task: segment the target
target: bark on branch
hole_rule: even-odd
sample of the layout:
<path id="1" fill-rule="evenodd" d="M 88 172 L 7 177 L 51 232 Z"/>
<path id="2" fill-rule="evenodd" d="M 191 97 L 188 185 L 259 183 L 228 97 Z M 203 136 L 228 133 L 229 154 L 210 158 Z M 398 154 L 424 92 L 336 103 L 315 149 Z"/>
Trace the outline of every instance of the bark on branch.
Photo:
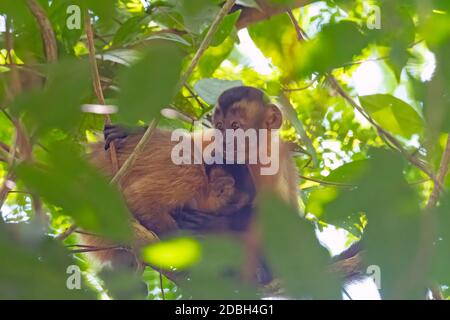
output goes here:
<path id="1" fill-rule="evenodd" d="M 85 30 L 87 38 L 88 49 L 89 53 L 89 60 L 91 69 L 92 79 L 94 90 L 98 100 L 99 104 L 105 105 L 105 101 L 101 84 L 101 80 L 98 68 L 95 49 L 93 29 L 92 28 L 90 16 L 87 10 L 85 12 Z M 110 143 L 110 156 L 113 170 L 116 172 L 119 170 L 119 166 L 116 149 L 114 142 Z M 111 124 L 111 120 L 108 114 L 104 115 L 105 124 Z"/>
<path id="2" fill-rule="evenodd" d="M 27 4 L 37 21 L 40 28 L 41 34 L 43 39 L 47 61 L 51 63 L 58 61 L 58 54 L 56 38 L 50 22 L 43 8 L 39 4 L 36 0 L 27 0 Z"/>

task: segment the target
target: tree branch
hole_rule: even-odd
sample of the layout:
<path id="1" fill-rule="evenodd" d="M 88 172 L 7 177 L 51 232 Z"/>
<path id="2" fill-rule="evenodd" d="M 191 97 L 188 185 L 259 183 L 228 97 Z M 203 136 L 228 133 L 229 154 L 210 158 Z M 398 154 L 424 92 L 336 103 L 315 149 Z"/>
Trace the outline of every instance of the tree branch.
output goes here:
<path id="1" fill-rule="evenodd" d="M 189 66 L 181 78 L 178 85 L 178 90 L 185 84 L 197 65 L 202 55 L 206 50 L 209 46 L 215 33 L 217 30 L 221 22 L 233 6 L 236 0 L 227 0 L 215 18 L 205 37 L 200 45 L 191 62 Z"/>
<path id="2" fill-rule="evenodd" d="M 443 189 L 442 184 L 424 162 L 419 159 L 414 155 L 409 153 L 402 145 L 399 140 L 395 138 L 392 134 L 383 128 L 348 94 L 345 91 L 338 82 L 336 78 L 330 73 L 325 73 L 326 77 L 333 89 L 355 109 L 362 114 L 369 123 L 376 128 L 379 135 L 386 140 L 413 165 L 423 172 L 434 182 L 435 188 L 437 188 L 439 192 Z M 291 21 L 296 31 L 298 39 L 308 39 L 306 34 L 299 25 L 297 20 L 293 16 L 289 9 L 288 13 L 291 18 Z M 388 144 L 388 146 L 392 146 Z"/>
<path id="3" fill-rule="evenodd" d="M 85 14 L 85 30 L 86 34 L 89 53 L 89 59 L 91 70 L 93 85 L 99 104 L 105 105 L 105 101 L 101 84 L 101 80 L 98 68 L 96 57 L 95 47 L 94 42 L 94 36 L 89 13 L 86 9 Z M 110 146 L 110 155 L 113 171 L 116 172 L 119 170 L 119 166 L 116 149 L 114 142 L 112 142 Z M 111 124 L 111 120 L 109 114 L 104 114 L 105 124 Z"/>
<path id="4" fill-rule="evenodd" d="M 176 91 L 180 90 L 188 80 L 198 63 L 202 55 L 209 46 L 216 31 L 217 31 L 218 27 L 235 2 L 235 0 L 227 0 L 216 17 L 194 56 L 185 72 L 181 77 L 176 87 Z M 129 169 L 133 166 L 134 162 L 139 154 L 144 148 L 153 135 L 154 131 L 157 127 L 158 119 L 153 119 L 148 128 L 134 150 L 116 174 L 111 181 L 111 183 L 116 183 L 120 184 L 121 180 L 125 177 Z"/>
<path id="5" fill-rule="evenodd" d="M 55 239 L 62 241 L 63 241 L 70 236 L 70 235 L 76 231 L 77 227 L 75 224 L 73 224 L 62 233 L 55 237 Z"/>
<path id="6" fill-rule="evenodd" d="M 448 173 L 450 161 L 450 134 L 448 134 L 446 146 L 441 160 L 437 175 L 437 179 L 440 184 L 443 185 L 446 177 Z M 430 207 L 434 207 L 437 203 L 441 194 L 442 189 L 441 191 L 439 188 L 434 188 L 430 196 L 427 206 Z"/>
<path id="7" fill-rule="evenodd" d="M 119 184 L 128 172 L 128 171 L 133 165 L 136 159 L 145 147 L 147 143 L 151 138 L 156 128 L 158 121 L 155 119 L 153 119 L 142 137 L 131 154 L 117 172 L 110 182 L 113 184 Z"/>
<path id="8" fill-rule="evenodd" d="M 56 38 L 50 22 L 43 9 L 36 0 L 27 0 L 27 4 L 37 21 L 40 28 L 44 44 L 47 60 L 50 63 L 58 61 L 58 54 Z"/>

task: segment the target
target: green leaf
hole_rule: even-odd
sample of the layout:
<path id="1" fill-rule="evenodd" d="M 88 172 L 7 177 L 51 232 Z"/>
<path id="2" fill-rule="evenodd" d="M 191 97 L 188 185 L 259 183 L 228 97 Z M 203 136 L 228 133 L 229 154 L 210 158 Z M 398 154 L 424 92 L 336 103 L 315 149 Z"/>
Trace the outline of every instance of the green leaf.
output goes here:
<path id="1" fill-rule="evenodd" d="M 188 1 L 171 1 L 175 3 L 175 11 L 180 13 L 183 18 L 186 29 L 190 32 L 196 34 L 200 34 L 213 20 L 217 14 L 219 12 L 220 8 L 215 1 L 207 0 L 192 0 Z"/>
<path id="2" fill-rule="evenodd" d="M 141 35 L 142 27 L 148 24 L 150 20 L 150 16 L 143 14 L 138 14 L 140 15 L 133 16 L 123 23 L 120 27 L 116 32 L 113 39 L 113 43 L 115 46 L 119 46 L 125 43 L 132 42 L 138 39 Z"/>
<path id="3" fill-rule="evenodd" d="M 327 250 L 320 245 L 315 235 L 314 226 L 308 222 L 301 219 L 297 213 L 275 197 L 265 195 L 261 204 L 262 221 L 265 250 L 269 260 L 269 264 L 273 269 L 275 276 L 279 277 L 289 296 L 299 298 L 339 299 L 340 295 L 340 287 L 338 279 L 328 271 L 327 267 L 330 260 Z"/>
<path id="4" fill-rule="evenodd" d="M 232 51 L 234 47 L 235 42 L 234 38 L 230 36 L 230 37 L 226 38 L 224 42 L 220 45 L 216 47 L 209 47 L 202 56 L 199 62 L 198 67 L 201 77 L 210 77 L 227 57 L 229 56 Z"/>
<path id="5" fill-rule="evenodd" d="M 240 274 L 244 261 L 244 254 L 242 244 L 237 242 L 236 240 L 215 235 L 203 238 L 201 256 L 199 263 L 193 266 L 189 271 L 189 278 L 179 284 L 183 297 L 195 299 L 254 299 L 257 297 L 255 288 L 249 284 L 241 281 Z"/>
<path id="6" fill-rule="evenodd" d="M 50 66 L 48 72 L 48 79 L 45 88 L 40 90 L 36 90 L 19 96 L 14 102 L 11 108 L 15 115 L 24 114 L 27 126 L 32 133 L 40 136 L 55 128 L 68 131 L 72 129 L 79 124 L 82 115 L 80 106 L 91 89 L 91 82 L 89 76 L 89 69 L 86 62 L 74 60 L 67 60 Z"/>
<path id="7" fill-rule="evenodd" d="M 121 73 L 119 81 L 121 90 L 118 101 L 119 107 L 119 116 L 125 122 L 133 124 L 140 120 L 148 121 L 158 116 L 161 109 L 168 106 L 174 96 L 181 69 L 182 54 L 176 45 L 169 43 L 159 43 L 155 42 L 148 50 L 140 60 Z"/>
<path id="8" fill-rule="evenodd" d="M 111 270 L 105 268 L 102 272 L 100 272 L 99 276 L 103 281 L 109 295 L 115 299 L 122 300 L 142 300 L 146 298 L 147 294 L 147 287 L 140 277 L 137 273 L 129 269 Z"/>
<path id="9" fill-rule="evenodd" d="M 295 57 L 300 60 L 296 70 L 298 75 L 307 76 L 315 72 L 323 73 L 343 66 L 347 63 L 352 61 L 353 57 L 360 55 L 362 51 L 371 41 L 370 37 L 362 33 L 360 29 L 356 23 L 348 21 L 342 21 L 338 23 L 325 25 L 317 36 L 304 44 L 302 49 Z M 344 39 L 351 39 L 351 41 L 347 41 Z"/>
<path id="10" fill-rule="evenodd" d="M 47 166 L 22 163 L 16 168 L 17 176 L 34 192 L 53 204 L 62 208 L 65 214 L 72 216 L 79 226 L 97 234 L 101 234 L 112 240 L 129 240 L 130 232 L 128 221 L 130 214 L 123 199 L 116 190 L 97 169 L 92 167 L 78 155 L 73 146 L 65 143 L 58 143 L 50 147 Z"/>
<path id="11" fill-rule="evenodd" d="M 360 160 L 358 161 L 354 161 L 343 165 L 332 171 L 328 176 L 323 178 L 324 181 L 335 183 L 350 184 L 354 184 L 367 169 L 370 164 L 370 160 Z"/>
<path id="12" fill-rule="evenodd" d="M 150 36 L 145 40 L 166 40 L 171 41 L 187 46 L 191 47 L 192 46 L 189 42 L 179 35 L 172 33 L 159 33 Z"/>
<path id="13" fill-rule="evenodd" d="M 238 19 L 240 15 L 240 11 L 237 11 L 233 13 L 226 16 L 221 22 L 215 34 L 214 35 L 210 45 L 214 47 L 220 45 L 230 34 L 233 30 Z"/>
<path id="14" fill-rule="evenodd" d="M 68 278 L 73 274 L 68 272 L 68 266 L 75 265 L 75 261 L 71 259 L 67 252 L 60 242 L 41 235 L 36 232 L 37 226 L 33 224 L 23 225 L 16 225 L 0 223 L 0 257 L 2 264 L 0 275 L 0 299 L 75 299 L 94 299 L 94 295 L 85 284 L 83 279 L 80 274 L 81 280 L 80 284 L 82 288 L 70 290 L 67 286 Z"/>
<path id="15" fill-rule="evenodd" d="M 359 97 L 362 106 L 373 118 L 379 124 L 385 129 L 395 134 L 401 135 L 405 137 L 409 137 L 413 134 L 419 134 L 423 131 L 424 125 L 424 121 L 414 108 L 405 102 L 393 96 L 384 94 L 372 95 Z"/>
<path id="16" fill-rule="evenodd" d="M 366 212 L 368 222 L 363 237 L 365 249 L 364 262 L 369 266 L 378 266 L 380 271 L 382 297 L 388 299 L 417 299 L 423 296 L 426 286 L 427 268 L 415 269 L 417 265 L 417 256 L 419 252 L 421 214 L 417 196 L 405 180 L 403 176 L 404 164 L 403 159 L 397 154 L 383 150 L 374 149 L 371 153 L 371 160 L 365 172 L 358 180 L 358 188 L 351 190 L 343 190 L 338 198 L 326 207 L 326 211 L 334 215 L 343 217 L 360 212 Z M 413 277 L 411 272 L 415 272 Z"/>
<path id="17" fill-rule="evenodd" d="M 298 41 L 297 36 L 290 20 L 286 14 L 282 14 L 273 17 L 269 20 L 264 21 L 253 24 L 248 27 L 249 34 L 254 42 L 257 46 L 267 58 L 271 58 L 273 64 L 283 71 L 283 76 L 288 78 L 294 75 L 299 66 L 299 60 L 303 51 L 302 44 Z"/>
<path id="18" fill-rule="evenodd" d="M 137 61 L 141 55 L 140 56 L 140 52 L 132 49 L 116 49 L 114 50 L 110 50 L 100 54 L 97 54 L 97 58 L 101 58 L 102 60 L 109 61 L 127 66 L 129 66 Z"/>
<path id="19" fill-rule="evenodd" d="M 446 285 L 450 284 L 450 276 L 449 272 L 450 268 L 450 214 L 449 216 L 450 208 L 450 195 L 447 193 L 440 202 L 439 206 L 434 211 L 430 212 L 430 219 L 434 219 L 436 222 L 437 232 L 434 244 L 434 253 L 432 265 L 432 272 L 433 280 Z"/>
<path id="20" fill-rule="evenodd" d="M 217 79 L 213 78 L 200 79 L 194 86 L 194 89 L 203 100 L 210 105 L 217 103 L 218 98 L 222 93 L 224 91 L 231 88 L 244 85 L 241 81 L 237 80 L 233 81 Z"/>
<path id="21" fill-rule="evenodd" d="M 195 240 L 188 238 L 177 238 L 160 242 L 150 245 L 143 249 L 142 254 L 145 261 L 160 268 L 171 270 L 172 268 L 179 269 L 184 269 L 199 261 L 200 253 L 200 244 Z"/>

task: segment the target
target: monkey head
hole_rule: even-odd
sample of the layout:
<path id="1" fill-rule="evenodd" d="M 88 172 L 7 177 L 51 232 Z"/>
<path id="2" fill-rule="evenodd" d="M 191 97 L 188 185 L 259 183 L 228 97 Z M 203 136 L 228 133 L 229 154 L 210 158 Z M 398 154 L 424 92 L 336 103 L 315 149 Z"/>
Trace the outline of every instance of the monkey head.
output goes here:
<path id="1" fill-rule="evenodd" d="M 244 143 L 246 161 L 248 161 L 249 151 L 253 148 L 259 149 L 266 146 L 270 147 L 270 142 L 272 131 L 280 128 L 282 124 L 282 114 L 278 107 L 271 103 L 262 91 L 253 87 L 245 86 L 239 86 L 224 91 L 220 96 L 214 111 L 212 121 L 215 128 L 221 131 L 224 135 L 224 144 L 230 143 L 226 136 L 230 133 L 242 129 L 245 138 L 240 143 L 237 137 L 233 142 L 234 151 Z M 250 136 L 249 129 L 255 130 L 258 145 L 252 147 L 246 145 L 246 139 Z M 258 135 L 261 129 L 266 129 L 268 134 L 267 136 Z M 265 138 L 265 141 L 260 140 Z"/>
<path id="2" fill-rule="evenodd" d="M 282 122 L 282 115 L 278 107 L 270 103 L 262 91 L 253 87 L 245 86 L 234 87 L 223 92 L 218 99 L 218 103 L 214 111 L 213 118 L 213 123 L 215 128 L 220 130 L 231 129 L 235 130 L 240 128 L 244 130 L 249 129 L 280 129 Z"/>

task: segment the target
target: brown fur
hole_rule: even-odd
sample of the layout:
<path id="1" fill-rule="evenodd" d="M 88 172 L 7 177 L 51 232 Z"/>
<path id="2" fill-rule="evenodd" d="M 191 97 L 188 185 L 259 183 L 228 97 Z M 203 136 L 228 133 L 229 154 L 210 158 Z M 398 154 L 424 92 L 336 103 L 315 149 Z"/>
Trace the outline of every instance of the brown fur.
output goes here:
<path id="1" fill-rule="evenodd" d="M 144 226 L 160 235 L 175 230 L 176 226 L 169 213 L 175 209 L 190 204 L 196 209 L 212 213 L 216 212 L 231 199 L 235 191 L 233 178 L 218 167 L 211 170 L 210 177 L 206 174 L 204 165 L 198 164 L 184 164 L 178 165 L 174 164 L 171 158 L 172 149 L 178 142 L 171 142 L 171 131 L 157 129 L 142 153 L 138 156 L 134 164 L 122 181 L 121 188 L 124 196 L 133 214 Z M 113 174 L 109 156 L 109 151 L 105 151 L 102 143 L 94 146 L 91 157 L 95 165 L 101 168 L 110 178 Z M 127 137 L 126 143 L 117 152 L 120 166 L 127 159 L 142 136 L 141 133 Z M 226 191 L 221 193 L 220 187 Z"/>
<path id="2" fill-rule="evenodd" d="M 138 155 L 134 164 L 122 181 L 121 189 L 130 209 L 134 216 L 144 227 L 160 236 L 177 230 L 177 226 L 171 214 L 174 210 L 185 207 L 206 213 L 217 214 L 231 213 L 250 203 L 250 194 L 243 192 L 236 187 L 234 178 L 219 166 L 213 166 L 206 175 L 205 165 L 197 164 L 174 164 L 171 158 L 172 149 L 178 142 L 171 142 L 171 131 L 157 129 L 142 153 Z M 108 177 L 112 177 L 114 173 L 111 164 L 109 152 L 104 150 L 103 142 L 92 146 L 92 152 L 90 156 L 92 163 L 101 169 Z M 127 137 L 127 141 L 117 150 L 118 164 L 122 165 L 134 149 L 143 134 L 135 134 Z M 123 250 L 104 250 L 93 252 L 94 257 L 103 262 L 118 260 L 122 260 Z M 85 244 L 97 247 L 112 246 L 109 242 L 95 236 L 81 235 L 81 241 Z"/>

